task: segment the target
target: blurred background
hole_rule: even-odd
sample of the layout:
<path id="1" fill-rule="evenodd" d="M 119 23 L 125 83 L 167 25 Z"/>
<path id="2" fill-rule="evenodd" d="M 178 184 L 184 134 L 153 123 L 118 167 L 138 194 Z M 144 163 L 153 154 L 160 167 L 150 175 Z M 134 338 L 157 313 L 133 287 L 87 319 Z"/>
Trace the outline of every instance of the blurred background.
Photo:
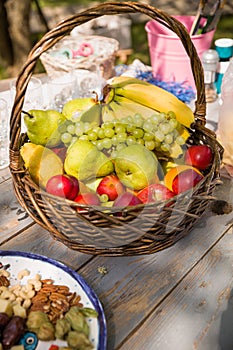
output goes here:
<path id="1" fill-rule="evenodd" d="M 64 18 L 105 1 L 79 0 L 18 0 L 0 0 L 0 79 L 15 77 L 21 69 L 27 58 L 29 52 L 34 45 L 47 31 L 51 29 Z M 114 34 L 116 39 L 120 41 L 120 48 L 117 58 L 117 63 L 130 64 L 136 57 L 146 64 L 150 64 L 147 37 L 144 24 L 148 21 L 148 17 L 139 14 L 126 17 L 119 22 L 111 23 L 112 27 L 109 29 L 109 22 L 104 20 L 84 28 L 85 34 L 97 34 L 105 36 L 111 36 Z M 143 1 L 164 11 L 172 15 L 195 15 L 198 9 L 199 1 L 193 0 L 188 1 L 182 0 L 173 1 L 171 0 L 160 0 L 156 1 L 152 0 Z M 214 39 L 225 37 L 232 37 L 233 27 L 233 5 L 232 1 L 228 1 L 225 5 L 219 22 L 217 28 Z M 38 62 L 35 73 L 40 73 L 44 72 L 43 66 Z"/>

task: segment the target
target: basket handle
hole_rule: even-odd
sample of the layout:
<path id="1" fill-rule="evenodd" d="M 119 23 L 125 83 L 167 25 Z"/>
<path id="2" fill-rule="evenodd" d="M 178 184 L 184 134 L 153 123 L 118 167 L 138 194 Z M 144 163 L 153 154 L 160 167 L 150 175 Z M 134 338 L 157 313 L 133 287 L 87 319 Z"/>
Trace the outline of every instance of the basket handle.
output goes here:
<path id="1" fill-rule="evenodd" d="M 28 56 L 27 60 L 20 72 L 16 84 L 16 94 L 11 114 L 10 123 L 10 158 L 14 164 L 15 152 L 18 153 L 20 148 L 21 114 L 26 90 L 37 61 L 41 54 L 46 51 L 65 36 L 69 34 L 75 27 L 85 23 L 96 18 L 106 15 L 141 13 L 150 17 L 162 23 L 175 33 L 180 39 L 190 59 L 190 63 L 197 91 L 197 96 L 195 110 L 195 123 L 205 125 L 206 103 L 205 98 L 204 77 L 202 65 L 188 32 L 183 24 L 163 11 L 159 10 L 152 6 L 138 2 L 107 2 L 88 9 L 61 21 L 57 26 L 45 34 L 32 49 Z"/>

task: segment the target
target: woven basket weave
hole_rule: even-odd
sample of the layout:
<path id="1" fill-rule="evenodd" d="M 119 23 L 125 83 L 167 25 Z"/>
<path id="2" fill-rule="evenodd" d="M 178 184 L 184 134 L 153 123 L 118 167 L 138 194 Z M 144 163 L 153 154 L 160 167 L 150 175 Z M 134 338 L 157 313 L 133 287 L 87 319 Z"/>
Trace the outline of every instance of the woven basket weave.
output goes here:
<path id="1" fill-rule="evenodd" d="M 10 166 L 16 195 L 21 205 L 38 224 L 49 231 L 52 236 L 71 248 L 85 253 L 117 256 L 147 254 L 156 252 L 172 245 L 187 234 L 206 209 L 212 197 L 212 193 L 219 180 L 219 173 L 223 150 L 217 141 L 214 133 L 205 127 L 205 115 L 206 109 L 204 83 L 202 66 L 194 46 L 184 26 L 175 19 L 163 12 L 146 4 L 134 2 L 114 2 L 99 5 L 64 20 L 56 27 L 47 33 L 33 48 L 18 78 L 17 83 L 16 95 L 11 117 L 10 154 Z M 197 90 L 197 95 L 195 115 L 195 121 L 192 126 L 190 144 L 197 144 L 202 143 L 210 145 L 214 154 L 212 166 L 201 182 L 191 191 L 186 192 L 176 197 L 176 201 L 169 206 L 162 202 L 145 206 L 141 205 L 119 209 L 116 216 L 113 208 L 94 207 L 84 206 L 77 204 L 74 210 L 74 202 L 50 195 L 42 191 L 38 187 L 31 179 L 24 167 L 20 154 L 20 148 L 28 138 L 21 133 L 21 113 L 27 86 L 37 61 L 41 55 L 53 46 L 76 26 L 103 15 L 127 14 L 141 13 L 157 21 L 161 21 L 178 35 L 189 57 Z"/>

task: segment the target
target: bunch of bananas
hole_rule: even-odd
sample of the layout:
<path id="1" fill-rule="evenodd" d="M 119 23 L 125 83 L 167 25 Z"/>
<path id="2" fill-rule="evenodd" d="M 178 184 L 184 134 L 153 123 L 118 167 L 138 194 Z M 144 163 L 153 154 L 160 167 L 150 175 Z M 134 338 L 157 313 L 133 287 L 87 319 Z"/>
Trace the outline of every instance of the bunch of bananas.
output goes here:
<path id="1" fill-rule="evenodd" d="M 135 113 L 141 113 L 146 118 L 151 115 L 151 110 L 167 113 L 167 112 L 172 111 L 175 113 L 177 121 L 182 125 L 188 128 L 194 121 L 194 116 L 192 110 L 184 103 L 171 93 L 161 88 L 144 81 L 134 78 L 121 76 L 113 79 L 110 85 L 106 85 L 104 89 L 104 97 L 102 107 L 102 121 L 111 120 L 117 118 L 121 118 L 133 111 Z"/>

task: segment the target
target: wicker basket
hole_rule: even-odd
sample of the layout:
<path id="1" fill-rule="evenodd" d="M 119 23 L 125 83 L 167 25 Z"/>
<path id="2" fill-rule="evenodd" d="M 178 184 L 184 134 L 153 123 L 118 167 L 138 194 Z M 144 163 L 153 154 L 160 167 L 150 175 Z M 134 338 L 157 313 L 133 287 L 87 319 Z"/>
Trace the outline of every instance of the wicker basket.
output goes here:
<path id="1" fill-rule="evenodd" d="M 93 70 L 93 67 L 101 67 L 104 79 L 112 78 L 116 56 L 119 46 L 119 42 L 114 39 L 96 35 L 75 37 L 69 35 L 61 40 L 50 49 L 41 55 L 40 59 L 49 77 L 54 78 L 58 77 L 63 73 L 70 72 L 79 69 Z M 81 54 L 74 58 L 66 58 L 60 54 L 65 47 L 67 53 L 72 52 L 72 50 L 80 51 Z M 55 55 L 56 51 L 58 54 Z"/>
<path id="2" fill-rule="evenodd" d="M 18 78 L 16 95 L 11 117 L 10 156 L 10 166 L 16 195 L 21 205 L 38 224 L 49 231 L 52 236 L 71 248 L 85 253 L 103 255 L 122 256 L 154 253 L 172 245 L 187 234 L 206 209 L 212 197 L 212 193 L 219 180 L 219 173 L 223 150 L 217 141 L 214 133 L 205 127 L 205 113 L 206 109 L 203 72 L 201 63 L 188 33 L 182 24 L 167 14 L 155 8 L 145 4 L 134 2 L 116 2 L 101 4 L 71 17 L 61 22 L 58 26 L 47 33 L 35 46 L 30 53 L 27 60 Z M 210 145 L 214 154 L 212 166 L 201 182 L 192 190 L 177 196 L 173 204 L 168 206 L 163 201 L 157 204 L 145 205 L 123 208 L 119 208 L 116 216 L 113 208 L 91 207 L 76 204 L 75 210 L 71 201 L 52 196 L 42 191 L 32 181 L 24 167 L 20 154 L 20 147 L 28 139 L 21 132 L 20 126 L 21 114 L 26 89 L 36 63 L 40 56 L 66 35 L 76 26 L 103 15 L 127 14 L 142 13 L 156 20 L 161 21 L 178 35 L 189 57 L 197 90 L 197 95 L 195 115 L 195 121 L 192 126 L 190 144 L 197 144 L 202 143 Z"/>

